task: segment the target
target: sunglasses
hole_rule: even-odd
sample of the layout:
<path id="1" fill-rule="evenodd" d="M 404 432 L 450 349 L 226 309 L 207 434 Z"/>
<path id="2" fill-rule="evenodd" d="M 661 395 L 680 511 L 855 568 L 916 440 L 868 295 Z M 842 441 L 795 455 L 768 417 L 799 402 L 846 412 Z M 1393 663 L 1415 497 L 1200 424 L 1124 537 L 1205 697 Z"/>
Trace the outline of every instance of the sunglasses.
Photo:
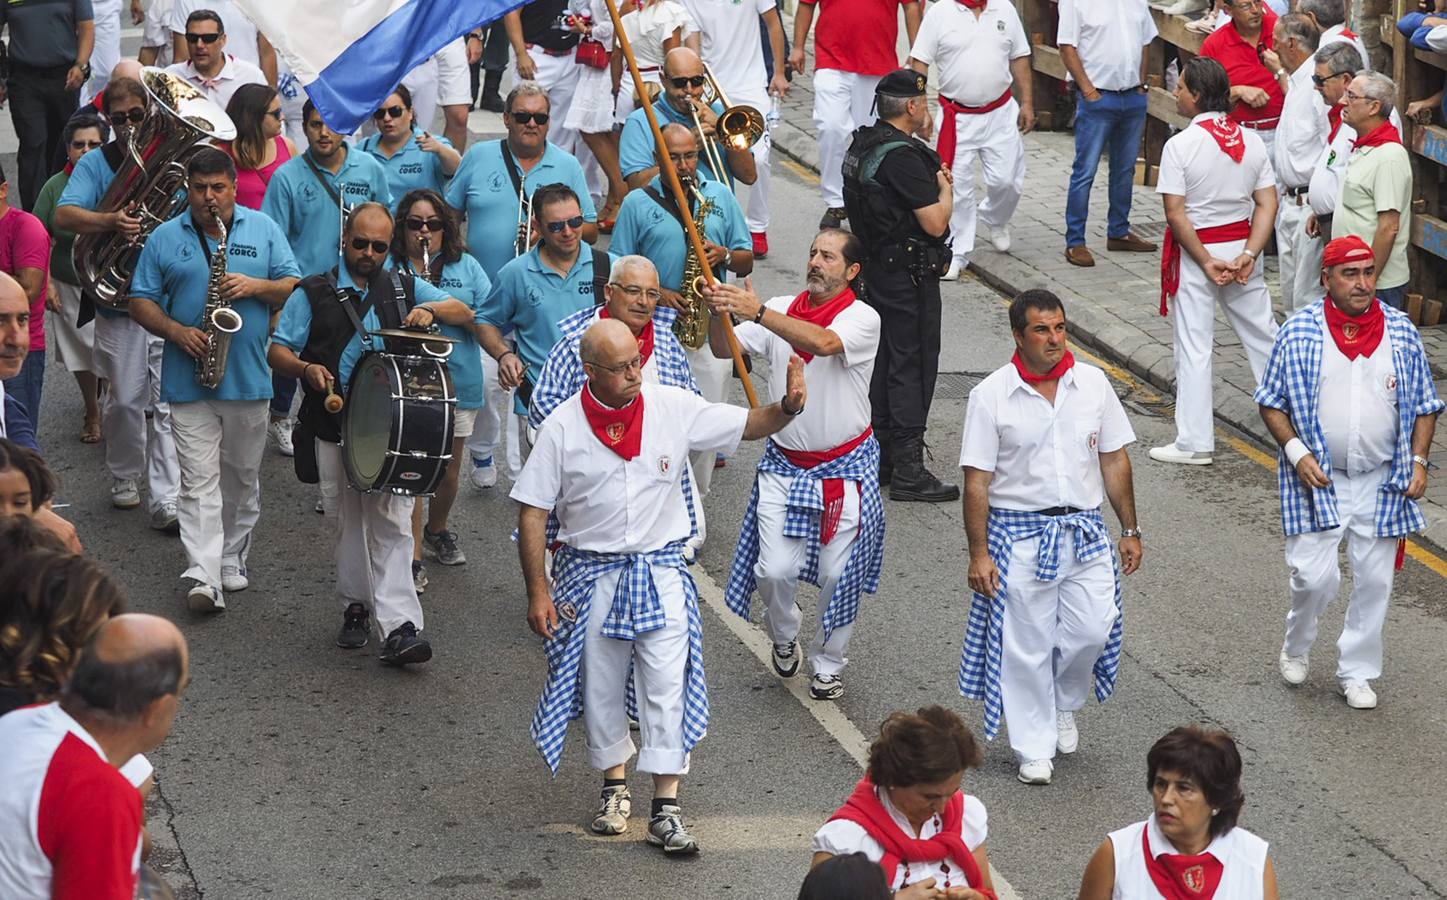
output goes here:
<path id="1" fill-rule="evenodd" d="M 539 125 L 546 125 L 549 121 L 550 117 L 549 113 L 541 112 L 530 113 L 528 112 L 514 112 L 509 114 L 514 122 L 521 125 L 526 125 L 534 122 Z"/>
<path id="2" fill-rule="evenodd" d="M 433 217 L 424 219 L 420 217 L 410 216 L 405 218 L 404 223 L 408 231 L 421 231 L 425 228 L 432 232 L 438 232 L 442 230 L 444 226 L 444 222 L 441 218 Z"/>
<path id="3" fill-rule="evenodd" d="M 103 142 L 97 141 L 71 140 L 70 147 L 75 150 L 90 149 L 94 149 L 103 146 Z"/>
<path id="4" fill-rule="evenodd" d="M 545 223 L 548 231 L 555 234 L 561 234 L 566 229 L 577 230 L 581 228 L 584 222 L 582 215 L 559 221 Z"/>
<path id="5" fill-rule="evenodd" d="M 279 108 L 272 110 L 267 110 L 265 114 L 266 115 L 271 117 L 278 121 L 282 121 L 283 117 L 283 111 Z"/>
<path id="6" fill-rule="evenodd" d="M 677 89 L 682 89 L 689 86 L 696 87 L 703 87 L 708 81 L 707 76 L 702 75 L 687 77 L 672 77 L 669 79 L 673 87 Z"/>
<path id="7" fill-rule="evenodd" d="M 1316 86 L 1320 87 L 1332 79 L 1346 75 L 1353 74 L 1348 72 L 1339 72 L 1324 77 L 1313 74 L 1310 78 Z"/>
<path id="8" fill-rule="evenodd" d="M 216 43 L 223 35 L 219 33 L 201 34 L 197 33 L 187 32 L 185 35 L 186 42 L 189 44 L 203 43 L 208 45 Z"/>
<path id="9" fill-rule="evenodd" d="M 387 107 L 379 108 L 371 115 L 374 120 L 381 121 L 384 117 L 394 119 L 401 118 L 405 111 L 405 107 L 398 105 Z"/>
<path id="10" fill-rule="evenodd" d="M 108 117 L 112 123 L 117 125 L 129 123 L 132 124 L 139 124 L 145 120 L 147 116 L 146 110 L 142 108 L 138 108 L 125 112 L 119 112 L 111 113 Z"/>
<path id="11" fill-rule="evenodd" d="M 387 254 L 391 246 L 385 241 L 376 241 L 358 237 L 354 237 L 351 241 L 351 247 L 357 251 L 365 251 L 369 248 L 375 253 L 379 255 Z"/>

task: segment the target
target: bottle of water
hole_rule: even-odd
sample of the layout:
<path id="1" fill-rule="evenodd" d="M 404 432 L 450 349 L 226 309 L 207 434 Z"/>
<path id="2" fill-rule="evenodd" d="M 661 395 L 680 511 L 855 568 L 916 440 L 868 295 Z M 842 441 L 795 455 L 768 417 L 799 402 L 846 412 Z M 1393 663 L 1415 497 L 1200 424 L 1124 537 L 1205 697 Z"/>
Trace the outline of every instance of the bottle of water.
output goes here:
<path id="1" fill-rule="evenodd" d="M 768 128 L 771 130 L 777 125 L 781 118 L 780 105 L 779 96 L 770 94 L 771 103 L 765 117 Z"/>

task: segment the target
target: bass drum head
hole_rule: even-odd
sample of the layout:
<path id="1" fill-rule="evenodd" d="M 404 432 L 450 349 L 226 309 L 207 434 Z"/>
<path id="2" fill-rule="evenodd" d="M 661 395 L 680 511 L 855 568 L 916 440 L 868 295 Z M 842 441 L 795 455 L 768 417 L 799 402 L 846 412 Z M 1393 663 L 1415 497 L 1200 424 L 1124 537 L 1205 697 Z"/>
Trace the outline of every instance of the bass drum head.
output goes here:
<path id="1" fill-rule="evenodd" d="M 388 452 L 394 441 L 393 431 L 397 400 L 393 396 L 400 393 L 396 368 L 391 357 L 370 351 L 361 357 L 355 367 L 349 384 L 343 433 L 342 457 L 349 478 L 358 490 L 369 491 L 379 486 L 389 461 Z"/>

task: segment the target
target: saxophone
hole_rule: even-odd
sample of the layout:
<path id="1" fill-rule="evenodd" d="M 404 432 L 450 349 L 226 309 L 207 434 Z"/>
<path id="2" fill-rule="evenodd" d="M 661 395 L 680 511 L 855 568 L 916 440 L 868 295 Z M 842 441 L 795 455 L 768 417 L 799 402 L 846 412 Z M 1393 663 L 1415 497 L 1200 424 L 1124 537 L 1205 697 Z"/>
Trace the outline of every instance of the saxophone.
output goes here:
<path id="1" fill-rule="evenodd" d="M 685 235 L 686 252 L 680 293 L 687 305 L 679 314 L 674 323 L 673 329 L 682 344 L 692 350 L 700 349 L 707 340 L 710 314 L 703 298 L 703 289 L 706 284 L 702 263 L 694 249 L 693 243 Z M 683 183 L 697 201 L 697 210 L 694 216 L 694 221 L 700 237 L 704 236 L 707 216 L 714 210 L 714 204 L 703 195 L 692 180 L 684 178 Z"/>
<path id="2" fill-rule="evenodd" d="M 203 388 L 215 390 L 224 379 L 231 340 L 242 327 L 242 317 L 220 295 L 221 284 L 227 273 L 227 230 L 215 205 L 208 208 L 220 232 L 217 248 L 211 261 L 201 328 L 207 339 L 207 353 L 196 360 L 196 380 Z"/>

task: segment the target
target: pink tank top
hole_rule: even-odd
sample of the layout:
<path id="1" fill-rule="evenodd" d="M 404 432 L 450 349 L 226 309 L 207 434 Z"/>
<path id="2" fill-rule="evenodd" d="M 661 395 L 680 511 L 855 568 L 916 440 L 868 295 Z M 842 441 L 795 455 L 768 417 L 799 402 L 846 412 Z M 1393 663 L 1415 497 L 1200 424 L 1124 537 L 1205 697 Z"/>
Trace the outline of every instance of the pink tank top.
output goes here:
<path id="1" fill-rule="evenodd" d="M 268 184 L 277 168 L 291 158 L 291 152 L 283 136 L 279 135 L 274 138 L 276 145 L 276 155 L 274 161 L 270 164 L 258 169 L 244 169 L 238 168 L 237 181 L 236 202 L 246 207 L 259 210 Z"/>

